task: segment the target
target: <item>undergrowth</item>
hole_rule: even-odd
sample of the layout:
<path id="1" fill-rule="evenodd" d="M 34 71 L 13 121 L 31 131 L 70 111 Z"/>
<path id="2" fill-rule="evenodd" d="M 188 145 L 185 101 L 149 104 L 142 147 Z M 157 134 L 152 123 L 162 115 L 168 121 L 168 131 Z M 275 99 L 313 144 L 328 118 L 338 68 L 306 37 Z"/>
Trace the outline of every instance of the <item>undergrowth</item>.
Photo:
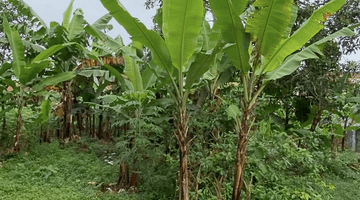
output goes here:
<path id="1" fill-rule="evenodd" d="M 29 151 L 23 151 L 17 155 L 4 155 L 0 157 L 2 164 L 0 170 L 0 199 L 6 200 L 25 199 L 32 199 L 36 200 L 47 199 L 57 200 L 64 199 L 135 199 L 135 195 L 130 196 L 125 194 L 115 194 L 111 192 L 101 192 L 99 187 L 103 183 L 111 183 L 116 182 L 118 174 L 118 166 L 104 162 L 102 158 L 97 156 L 93 151 L 85 150 L 79 150 L 77 145 L 72 145 L 62 149 L 57 141 L 49 144 L 33 144 Z"/>

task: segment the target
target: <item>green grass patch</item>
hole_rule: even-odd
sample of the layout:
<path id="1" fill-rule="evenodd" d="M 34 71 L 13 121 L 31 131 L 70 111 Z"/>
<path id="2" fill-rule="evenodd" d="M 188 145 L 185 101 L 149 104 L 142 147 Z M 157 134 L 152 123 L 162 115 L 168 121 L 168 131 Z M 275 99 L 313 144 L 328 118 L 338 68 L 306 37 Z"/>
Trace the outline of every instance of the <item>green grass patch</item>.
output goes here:
<path id="1" fill-rule="evenodd" d="M 89 185 L 88 182 L 108 183 L 116 182 L 118 175 L 118 165 L 111 165 L 105 162 L 92 151 L 77 151 L 77 145 L 71 145 L 65 148 L 60 148 L 58 142 L 54 142 L 49 144 L 33 144 L 31 149 L 27 152 L 21 152 L 17 155 L 6 158 L 2 155 L 2 165 L 0 169 L 0 199 L 8 200 L 23 199 L 27 200 L 32 199 L 36 200 L 47 199 L 57 200 L 64 199 L 136 199 L 134 194 L 132 197 L 125 194 L 116 194 L 109 192 L 101 192 L 97 185 Z"/>

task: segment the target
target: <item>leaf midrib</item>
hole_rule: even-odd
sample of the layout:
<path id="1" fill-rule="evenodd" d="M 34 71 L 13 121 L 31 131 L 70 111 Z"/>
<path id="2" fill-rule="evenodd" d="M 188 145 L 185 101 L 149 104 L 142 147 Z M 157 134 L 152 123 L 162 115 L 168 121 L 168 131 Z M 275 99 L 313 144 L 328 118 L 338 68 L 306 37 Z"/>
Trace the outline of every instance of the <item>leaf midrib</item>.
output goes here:
<path id="1" fill-rule="evenodd" d="M 266 27 L 268 26 L 270 18 L 272 11 L 272 10 L 274 3 L 275 0 L 272 0 L 271 7 L 270 5 L 269 10 L 266 20 L 265 24 L 264 28 L 265 27 L 261 35 L 261 40 L 259 41 L 261 41 L 259 45 L 261 50 L 263 42 L 264 41 L 265 33 L 267 32 L 267 28 Z"/>
<path id="2" fill-rule="evenodd" d="M 235 20 L 231 9 L 230 1 L 228 0 L 227 0 L 227 4 L 229 12 L 229 13 L 231 19 L 231 23 L 235 38 L 235 42 L 237 49 L 236 47 L 238 58 L 239 56 L 240 64 L 239 62 L 241 69 L 242 67 L 243 73 L 245 70 L 243 68 L 242 63 L 241 52 L 238 39 L 237 35 L 237 31 L 234 20 Z"/>

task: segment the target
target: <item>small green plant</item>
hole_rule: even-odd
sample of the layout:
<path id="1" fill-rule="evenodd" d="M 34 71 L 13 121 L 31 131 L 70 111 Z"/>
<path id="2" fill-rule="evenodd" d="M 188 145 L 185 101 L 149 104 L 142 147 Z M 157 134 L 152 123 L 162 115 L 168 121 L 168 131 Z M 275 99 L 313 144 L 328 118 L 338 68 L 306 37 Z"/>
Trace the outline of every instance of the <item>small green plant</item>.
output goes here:
<path id="1" fill-rule="evenodd" d="M 44 178 L 46 180 L 52 175 L 54 176 L 59 170 L 59 168 L 52 166 L 54 165 L 49 165 L 47 166 L 41 166 L 36 170 L 33 172 L 37 175 Z"/>

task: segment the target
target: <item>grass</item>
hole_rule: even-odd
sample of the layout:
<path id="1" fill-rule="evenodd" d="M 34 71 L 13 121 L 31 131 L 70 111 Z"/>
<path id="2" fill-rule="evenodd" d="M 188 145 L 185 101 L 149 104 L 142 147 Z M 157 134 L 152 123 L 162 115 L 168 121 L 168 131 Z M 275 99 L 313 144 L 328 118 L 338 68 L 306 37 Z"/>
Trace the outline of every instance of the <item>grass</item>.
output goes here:
<path id="1" fill-rule="evenodd" d="M 112 153 L 114 145 L 102 145 L 97 142 L 87 142 L 85 146 L 81 145 L 71 144 L 62 149 L 58 141 L 52 143 L 48 144 L 41 144 L 35 143 L 28 145 L 32 148 L 25 149 L 18 154 L 8 155 L 0 155 L 0 189 L 0 200 L 43 200 L 51 199 L 58 200 L 66 200 L 71 199 L 78 200 L 102 199 L 106 200 L 117 199 L 121 200 L 142 199 L 158 199 L 160 189 L 153 189 L 156 185 L 164 189 L 164 184 L 167 180 L 169 176 L 163 176 L 160 182 L 151 182 L 151 186 L 146 186 L 140 195 L 128 195 L 124 193 L 117 194 L 109 191 L 105 192 L 100 191 L 100 186 L 102 182 L 107 184 L 116 182 L 118 177 L 119 169 L 117 164 L 112 165 L 111 162 L 105 162 L 103 157 Z M 331 164 L 332 169 L 325 174 L 325 183 L 335 186 L 333 190 L 328 190 L 324 191 L 323 197 L 332 197 L 332 199 L 350 200 L 359 199 L 360 193 L 360 172 L 353 170 L 345 165 L 356 162 L 359 157 L 350 152 L 346 152 L 339 155 L 339 159 Z M 150 174 L 147 179 L 156 178 L 156 172 Z M 90 182 L 96 182 L 100 184 L 96 185 L 88 184 Z M 161 199 L 169 199 L 168 196 Z M 144 186 L 145 182 L 139 184 Z M 155 197 L 150 198 L 151 194 Z"/>
<path id="2" fill-rule="evenodd" d="M 349 178 L 345 179 L 338 176 L 334 176 L 328 177 L 328 181 L 332 183 L 333 184 L 335 188 L 331 192 L 330 194 L 334 200 L 355 200 L 360 198 L 360 176 L 358 173 L 357 177 L 353 178 Z"/>
<path id="3" fill-rule="evenodd" d="M 340 162 L 345 164 L 333 167 L 337 170 L 333 170 L 333 173 L 329 173 L 326 177 L 326 181 L 334 185 L 334 189 L 330 193 L 330 194 L 334 200 L 353 200 L 360 199 L 360 169 L 354 170 L 347 166 L 347 164 L 359 162 L 360 158 L 360 154 L 355 154 L 349 151 L 345 151 L 340 157 Z"/>
<path id="4" fill-rule="evenodd" d="M 137 197 L 123 194 L 116 194 L 109 192 L 101 192 L 97 186 L 88 184 L 88 182 L 107 183 L 116 182 L 118 175 L 118 166 L 109 164 L 105 162 L 92 151 L 79 152 L 76 144 L 65 148 L 60 148 L 58 142 L 54 142 L 49 144 L 33 144 L 29 151 L 23 151 L 18 154 L 8 158 L 2 157 L 2 164 L 0 167 L 0 200 L 7 200 L 24 199 L 28 200 L 32 199 L 36 200 L 47 199 L 57 200 L 68 199 L 133 199 Z"/>

